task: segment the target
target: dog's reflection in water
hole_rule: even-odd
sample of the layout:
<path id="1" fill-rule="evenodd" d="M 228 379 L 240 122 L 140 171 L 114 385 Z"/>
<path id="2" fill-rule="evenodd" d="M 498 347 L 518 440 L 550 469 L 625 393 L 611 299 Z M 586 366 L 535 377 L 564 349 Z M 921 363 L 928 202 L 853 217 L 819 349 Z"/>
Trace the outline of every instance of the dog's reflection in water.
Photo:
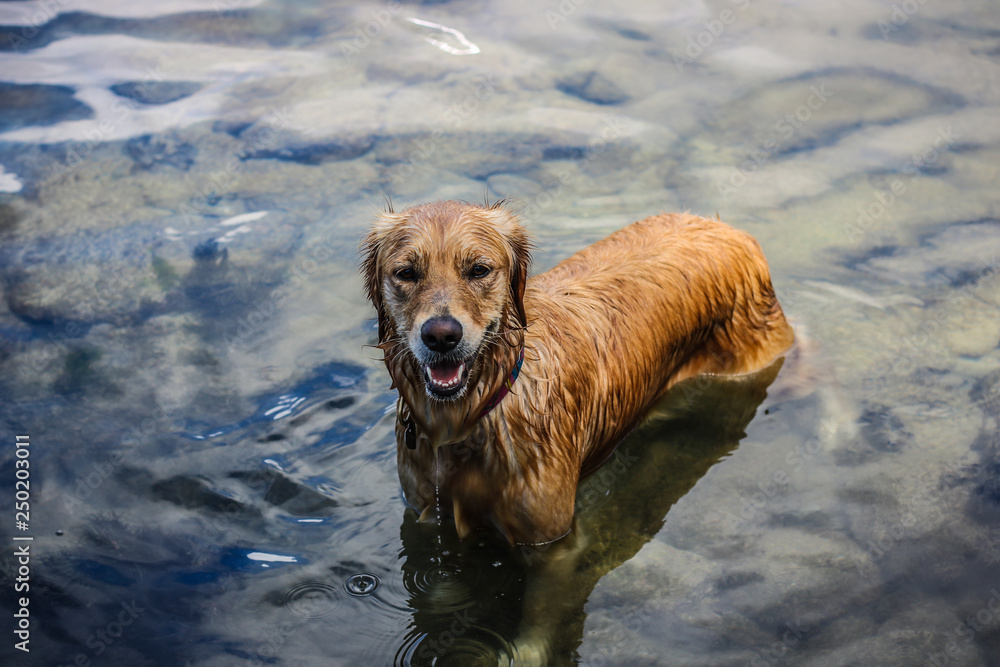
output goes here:
<path id="1" fill-rule="evenodd" d="M 688 379 L 669 390 L 644 425 L 625 440 L 612 457 L 578 486 L 573 530 L 566 537 L 545 545 L 512 547 L 489 535 L 473 535 L 460 542 L 450 520 L 417 522 L 416 512 L 407 511 L 401 528 L 403 577 L 413 614 L 409 632 L 397 655 L 396 664 L 431 665 L 573 665 L 583 632 L 586 601 L 600 578 L 636 554 L 662 527 L 669 509 L 719 460 L 738 445 L 784 360 L 780 359 L 766 369 L 740 377 L 705 376 Z"/>

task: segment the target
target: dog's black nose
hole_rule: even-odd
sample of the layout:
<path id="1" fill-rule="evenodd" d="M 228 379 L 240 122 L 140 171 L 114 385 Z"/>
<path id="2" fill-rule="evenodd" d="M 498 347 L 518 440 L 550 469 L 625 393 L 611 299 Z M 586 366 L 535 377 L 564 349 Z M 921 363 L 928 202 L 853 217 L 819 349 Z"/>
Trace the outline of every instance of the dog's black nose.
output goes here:
<path id="1" fill-rule="evenodd" d="M 421 339 L 428 349 L 435 352 L 444 353 L 448 352 L 455 348 L 461 340 L 463 335 L 462 325 L 454 318 L 450 316 L 439 316 L 428 319 L 421 327 Z"/>

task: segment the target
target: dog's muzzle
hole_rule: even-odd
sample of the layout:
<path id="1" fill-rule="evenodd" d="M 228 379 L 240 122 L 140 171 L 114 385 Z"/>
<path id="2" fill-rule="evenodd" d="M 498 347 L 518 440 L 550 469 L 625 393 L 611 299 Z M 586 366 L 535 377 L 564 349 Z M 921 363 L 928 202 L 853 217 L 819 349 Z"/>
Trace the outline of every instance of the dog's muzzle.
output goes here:
<path id="1" fill-rule="evenodd" d="M 439 316 L 426 319 L 420 330 L 420 340 L 434 359 L 422 365 L 428 390 L 434 395 L 443 398 L 454 396 L 463 389 L 468 378 L 468 366 L 465 359 L 457 358 L 453 354 L 463 339 L 463 329 L 461 323 L 452 316 Z"/>

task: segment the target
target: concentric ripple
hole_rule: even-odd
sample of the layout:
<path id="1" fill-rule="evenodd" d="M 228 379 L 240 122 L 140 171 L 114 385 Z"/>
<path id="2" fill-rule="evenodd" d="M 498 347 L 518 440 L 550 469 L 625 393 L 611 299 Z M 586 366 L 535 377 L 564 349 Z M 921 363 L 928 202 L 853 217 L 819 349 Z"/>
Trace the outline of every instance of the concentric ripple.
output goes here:
<path id="1" fill-rule="evenodd" d="M 340 605 L 340 594 L 337 588 L 325 582 L 317 581 L 304 581 L 293 586 L 284 593 L 282 601 L 282 606 L 294 615 L 308 619 L 320 618 L 332 614 Z"/>
<path id="2" fill-rule="evenodd" d="M 394 667 L 409 667 L 413 665 L 433 664 L 437 667 L 468 667 L 510 665 L 514 658 L 514 646 L 499 634 L 483 626 L 470 623 L 467 615 L 457 612 L 450 616 L 440 619 L 433 631 L 418 633 L 412 629 L 398 650 L 394 660 Z"/>
<path id="3" fill-rule="evenodd" d="M 476 568 L 461 568 L 458 561 L 440 561 L 425 569 L 404 567 L 403 576 L 405 589 L 416 599 L 433 600 L 431 606 L 436 613 L 446 613 L 460 610 L 475 603 L 474 597 L 481 571 Z"/>

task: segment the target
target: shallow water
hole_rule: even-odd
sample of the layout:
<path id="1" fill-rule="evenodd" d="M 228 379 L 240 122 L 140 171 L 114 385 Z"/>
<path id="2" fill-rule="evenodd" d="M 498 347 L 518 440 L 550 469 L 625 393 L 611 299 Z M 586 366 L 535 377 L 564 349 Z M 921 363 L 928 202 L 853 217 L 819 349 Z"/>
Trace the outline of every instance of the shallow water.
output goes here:
<path id="1" fill-rule="evenodd" d="M 497 664 L 526 633 L 550 642 L 554 664 L 1000 665 L 1000 188 L 1000 12 L 988 2 L 591 2 L 430 4 L 229 2 L 83 3 L 0 2 L 0 400 L 3 428 L 0 486 L 7 501 L 0 594 L 6 611 L 29 599 L 30 654 L 18 650 L 10 619 L 0 649 L 4 664 Z M 574 543 L 581 565 L 567 573 L 549 550 L 510 550 L 486 538 L 460 543 L 446 525 L 418 524 L 404 508 L 395 474 L 393 394 L 378 362 L 370 308 L 362 299 L 354 249 L 385 193 L 399 206 L 439 198 L 509 197 L 537 240 L 536 272 L 637 218 L 665 210 L 715 215 L 754 234 L 766 250 L 780 297 L 808 346 L 805 362 L 786 366 L 766 398 L 749 386 L 698 386 L 693 403 L 640 431 L 580 490 Z M 19 531 L 14 514 L 19 434 L 30 442 L 30 522 Z M 29 590 L 18 592 L 18 549 L 30 544 Z"/>

